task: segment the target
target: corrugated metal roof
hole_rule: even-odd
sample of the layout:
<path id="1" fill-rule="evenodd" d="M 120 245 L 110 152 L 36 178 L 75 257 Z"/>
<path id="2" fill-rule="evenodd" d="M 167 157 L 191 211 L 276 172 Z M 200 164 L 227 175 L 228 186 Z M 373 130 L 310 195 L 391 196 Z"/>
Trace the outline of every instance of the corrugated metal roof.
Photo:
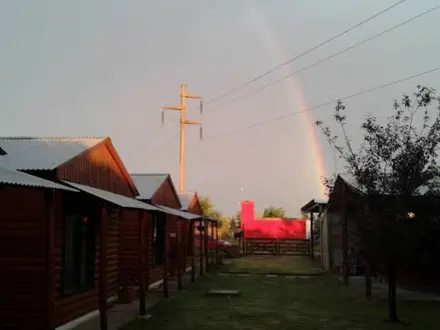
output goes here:
<path id="1" fill-rule="evenodd" d="M 159 205 L 154 205 L 161 209 L 165 211 L 165 212 L 182 218 L 187 220 L 191 220 L 198 219 L 202 218 L 202 216 L 187 212 L 186 212 L 168 207 Z"/>
<path id="2" fill-rule="evenodd" d="M 0 166 L 0 184 L 19 186 L 33 187 L 62 190 L 74 192 L 78 192 L 78 190 L 44 179 L 25 173 L 14 170 L 7 169 Z"/>
<path id="3" fill-rule="evenodd" d="M 153 196 L 162 184 L 169 176 L 169 174 L 152 174 L 146 173 L 148 174 L 130 174 L 131 177 L 139 193 L 139 196 L 137 196 L 137 199 L 147 200 L 151 200 Z"/>
<path id="4" fill-rule="evenodd" d="M 183 193 L 178 193 L 179 198 L 182 206 L 181 209 L 182 210 L 188 210 L 189 206 L 195 195 L 195 193 L 193 192 L 181 192 Z"/>
<path id="5" fill-rule="evenodd" d="M 151 211 L 161 211 L 159 208 L 141 201 L 121 195 L 108 191 L 89 186 L 62 180 L 67 184 L 82 191 L 95 196 L 99 198 L 121 207 L 128 208 L 141 209 Z"/>
<path id="6" fill-rule="evenodd" d="M 354 176 L 353 176 L 349 174 L 345 173 L 343 174 L 339 174 L 339 176 L 345 183 L 349 185 L 353 188 L 363 193 L 365 193 L 365 191 L 360 185 Z"/>
<path id="7" fill-rule="evenodd" d="M 0 146 L 7 154 L 0 157 L 0 164 L 4 164 L 7 168 L 13 168 L 19 170 L 52 170 L 86 150 L 94 146 L 105 139 L 104 137 L 0 137 Z"/>

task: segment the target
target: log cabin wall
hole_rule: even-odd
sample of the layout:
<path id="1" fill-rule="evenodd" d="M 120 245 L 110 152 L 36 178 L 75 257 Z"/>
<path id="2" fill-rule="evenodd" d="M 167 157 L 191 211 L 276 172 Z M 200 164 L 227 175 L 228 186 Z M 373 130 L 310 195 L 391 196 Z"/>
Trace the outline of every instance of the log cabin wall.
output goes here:
<path id="1" fill-rule="evenodd" d="M 37 330 L 44 329 L 47 312 L 46 303 L 47 299 L 46 280 L 47 273 L 46 262 L 46 237 L 47 239 L 44 191 L 31 188 L 17 187 L 0 188 L 0 266 L 2 270 L 0 274 L 0 329 L 33 329 Z"/>

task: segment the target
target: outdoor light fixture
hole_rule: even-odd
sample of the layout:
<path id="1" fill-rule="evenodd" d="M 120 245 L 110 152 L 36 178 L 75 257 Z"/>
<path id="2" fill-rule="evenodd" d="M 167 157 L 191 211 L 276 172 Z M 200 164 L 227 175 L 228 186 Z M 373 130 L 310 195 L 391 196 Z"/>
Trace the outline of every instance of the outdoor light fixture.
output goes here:
<path id="1" fill-rule="evenodd" d="M 413 218 L 415 218 L 415 213 L 413 212 L 408 212 L 407 216 L 412 219 Z"/>
<path id="2" fill-rule="evenodd" d="M 203 222 L 199 222 L 199 226 L 198 224 L 197 229 L 200 233 L 204 231 L 205 228 Z"/>

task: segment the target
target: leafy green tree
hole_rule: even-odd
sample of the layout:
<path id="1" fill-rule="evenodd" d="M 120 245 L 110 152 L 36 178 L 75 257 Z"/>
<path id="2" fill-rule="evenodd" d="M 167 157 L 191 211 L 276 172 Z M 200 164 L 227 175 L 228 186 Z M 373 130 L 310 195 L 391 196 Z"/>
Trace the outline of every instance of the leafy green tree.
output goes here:
<path id="1" fill-rule="evenodd" d="M 263 214 L 263 218 L 284 218 L 286 214 L 285 208 L 279 207 L 278 208 L 272 205 L 268 207 L 264 209 Z"/>
<path id="2" fill-rule="evenodd" d="M 199 200 L 203 214 L 208 217 L 217 220 L 219 228 L 219 237 L 223 237 L 228 230 L 229 224 L 228 218 L 215 208 L 215 206 L 212 201 L 210 197 L 199 197 Z"/>
<path id="3" fill-rule="evenodd" d="M 340 144 L 338 136 L 334 135 L 328 126 L 324 126 L 322 122 L 316 122 L 332 148 L 344 162 L 347 174 L 353 176 L 365 197 L 362 209 L 362 216 L 355 219 L 357 232 L 356 247 L 370 263 L 384 267 L 388 278 L 388 312 L 390 321 L 398 322 L 396 303 L 396 263 L 400 260 L 408 260 L 408 251 L 413 245 L 415 237 L 422 238 L 413 234 L 417 221 L 412 221 L 413 216 L 409 216 L 410 201 L 415 196 L 423 194 L 439 194 L 440 183 L 437 159 L 440 143 L 440 98 L 435 98 L 435 91 L 428 87 L 417 86 L 416 92 L 412 95 L 403 95 L 402 100 L 394 102 L 394 112 L 383 125 L 378 123 L 376 116 L 368 115 L 361 125 L 363 139 L 357 151 L 346 134 L 346 106 L 339 100 L 335 108 L 334 119 L 341 132 L 342 144 Z M 335 183 L 334 178 L 325 178 L 324 182 L 331 193 Z M 433 112 L 431 106 L 435 103 L 436 108 Z M 381 202 L 386 196 L 386 202 Z"/>
<path id="4" fill-rule="evenodd" d="M 240 228 L 241 226 L 241 212 L 239 211 L 238 210 L 233 218 L 233 220 L 234 220 L 236 224 L 236 228 Z"/>

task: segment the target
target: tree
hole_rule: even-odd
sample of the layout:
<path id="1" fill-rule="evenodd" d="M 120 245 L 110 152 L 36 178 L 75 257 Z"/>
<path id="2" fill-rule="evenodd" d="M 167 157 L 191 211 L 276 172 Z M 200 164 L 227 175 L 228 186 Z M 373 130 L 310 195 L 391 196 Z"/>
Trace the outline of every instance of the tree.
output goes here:
<path id="1" fill-rule="evenodd" d="M 272 205 L 264 209 L 263 214 L 263 218 L 284 218 L 286 213 L 284 209 L 285 208 L 280 207 L 276 208 L 276 207 Z"/>
<path id="2" fill-rule="evenodd" d="M 230 236 L 229 229 L 229 222 L 227 217 L 223 215 L 220 211 L 216 210 L 214 205 L 210 197 L 203 197 L 199 196 L 199 201 L 203 214 L 208 217 L 217 220 L 218 226 L 218 234 L 220 238 L 227 238 Z"/>
<path id="3" fill-rule="evenodd" d="M 241 212 L 239 211 L 238 210 L 233 218 L 236 224 L 236 228 L 240 228 L 241 226 Z"/>
<path id="4" fill-rule="evenodd" d="M 346 106 L 339 100 L 335 108 L 334 119 L 342 133 L 343 144 L 341 145 L 337 136 L 333 134 L 329 127 L 318 121 L 316 125 L 321 128 L 323 134 L 334 151 L 343 160 L 347 173 L 355 178 L 360 189 L 364 193 L 367 207 L 363 208 L 362 216 L 356 221 L 357 235 L 356 245 L 359 251 L 377 266 L 385 265 L 388 279 L 388 293 L 389 319 L 394 322 L 398 321 L 396 306 L 396 262 L 409 256 L 408 250 L 415 238 L 413 231 L 414 225 L 413 216 L 408 217 L 412 197 L 424 194 L 436 195 L 440 190 L 440 179 L 437 158 L 440 142 L 440 98 L 435 98 L 435 89 L 419 86 L 413 96 L 404 95 L 400 101 L 394 101 L 394 112 L 384 125 L 379 124 L 376 117 L 368 115 L 361 125 L 363 136 L 362 142 L 356 151 L 346 133 Z M 334 178 L 324 178 L 324 182 L 331 193 L 334 183 Z M 431 111 L 433 103 L 438 103 L 432 117 Z"/>

